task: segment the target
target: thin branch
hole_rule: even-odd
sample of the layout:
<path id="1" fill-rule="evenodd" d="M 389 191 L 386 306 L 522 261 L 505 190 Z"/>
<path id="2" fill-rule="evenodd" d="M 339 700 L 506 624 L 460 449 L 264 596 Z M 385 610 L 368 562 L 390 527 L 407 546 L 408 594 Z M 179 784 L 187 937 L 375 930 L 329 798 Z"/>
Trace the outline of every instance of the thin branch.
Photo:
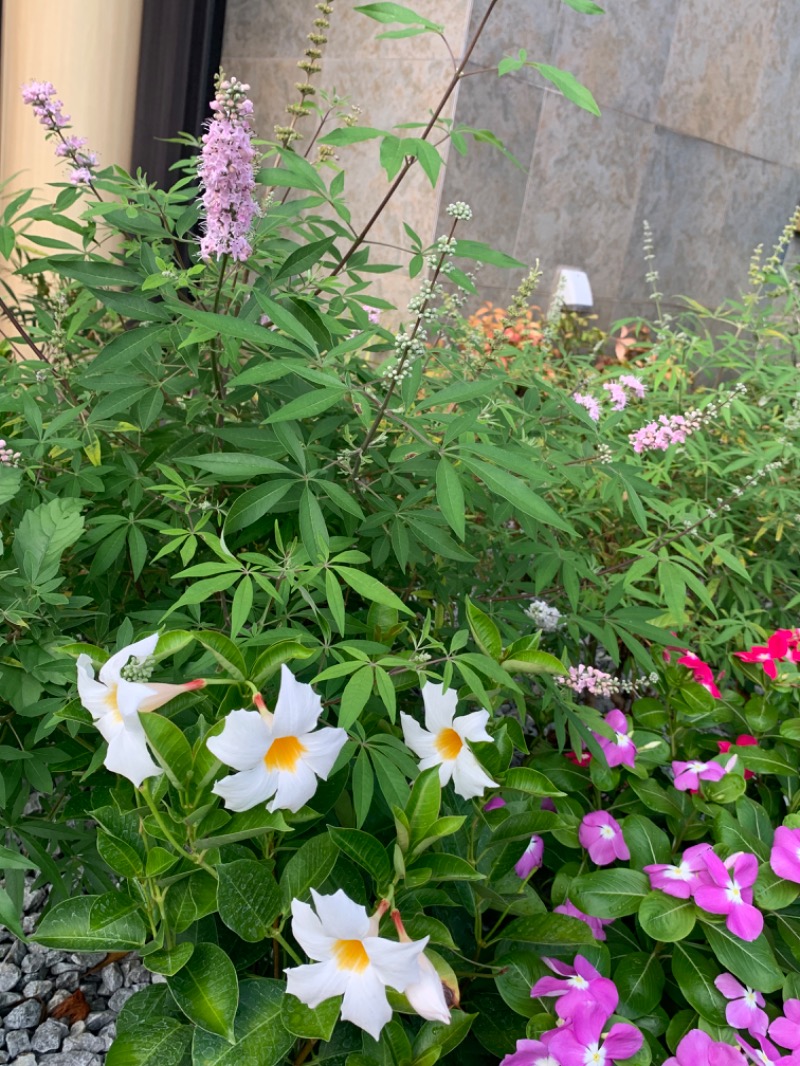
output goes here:
<path id="1" fill-rule="evenodd" d="M 0 309 L 5 316 L 12 324 L 18 332 L 20 336 L 31 349 L 37 358 L 49 365 L 52 365 L 51 361 L 44 353 L 28 333 L 15 314 L 0 296 Z"/>

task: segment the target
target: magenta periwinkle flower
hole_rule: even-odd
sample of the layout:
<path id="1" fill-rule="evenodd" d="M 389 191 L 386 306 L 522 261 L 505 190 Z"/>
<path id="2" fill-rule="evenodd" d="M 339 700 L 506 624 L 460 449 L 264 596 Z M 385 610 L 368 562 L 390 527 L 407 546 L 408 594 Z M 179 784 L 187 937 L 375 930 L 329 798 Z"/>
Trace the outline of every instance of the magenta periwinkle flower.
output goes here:
<path id="1" fill-rule="evenodd" d="M 98 162 L 96 153 L 86 150 L 87 139 L 79 137 L 64 135 L 63 130 L 69 126 L 70 116 L 62 113 L 63 102 L 56 98 L 56 90 L 52 83 L 33 81 L 22 87 L 22 97 L 25 104 L 30 105 L 46 130 L 48 139 L 55 138 L 58 142 L 55 150 L 57 157 L 69 159 L 73 169 L 70 174 L 70 181 L 74 184 L 90 184 L 94 177 L 94 169 Z"/>
<path id="2" fill-rule="evenodd" d="M 719 781 L 735 765 L 736 755 L 723 766 L 720 762 L 712 761 L 693 760 L 687 761 L 672 761 L 672 767 L 674 774 L 674 787 L 679 790 L 696 792 L 700 786 L 700 781 Z"/>
<path id="3" fill-rule="evenodd" d="M 614 732 L 613 738 L 608 738 L 597 733 L 591 733 L 604 753 L 608 766 L 613 767 L 624 765 L 634 767 L 637 750 L 628 733 L 628 721 L 625 715 L 617 708 L 605 715 L 604 721 Z"/>
<path id="4" fill-rule="evenodd" d="M 746 1061 L 741 1051 L 730 1045 L 716 1040 L 700 1029 L 693 1029 L 678 1044 L 675 1056 L 668 1058 L 663 1066 L 746 1066 Z"/>
<path id="5" fill-rule="evenodd" d="M 723 861 L 710 849 L 704 856 L 709 882 L 696 887 L 693 898 L 699 907 L 709 913 L 725 916 L 727 929 L 735 935 L 746 941 L 754 941 L 763 931 L 763 915 L 753 904 L 753 885 L 758 875 L 758 862 L 754 854 L 739 852 Z"/>
<path id="6" fill-rule="evenodd" d="M 714 985 L 728 1001 L 726 1008 L 726 1020 L 731 1027 L 748 1030 L 751 1035 L 756 1036 L 766 1034 L 769 1021 L 768 1016 L 764 1010 L 765 1000 L 761 993 L 743 985 L 730 973 L 724 973 L 715 978 Z"/>
<path id="7" fill-rule="evenodd" d="M 782 1056 L 780 1051 L 763 1035 L 757 1034 L 755 1038 L 759 1045 L 758 1049 L 753 1047 L 737 1034 L 737 1041 L 754 1066 L 769 1066 L 773 1063 L 781 1062 L 786 1066 L 795 1066 L 797 1059 L 796 1055 Z"/>
<path id="8" fill-rule="evenodd" d="M 543 859 L 544 845 L 543 839 L 537 835 L 533 835 L 528 845 L 520 858 L 515 865 L 514 869 L 518 877 L 525 879 L 529 877 L 535 869 L 539 868 L 542 864 Z"/>
<path id="9" fill-rule="evenodd" d="M 603 1031 L 609 1016 L 595 1009 L 582 1012 L 573 1017 L 571 1025 L 558 1029 L 548 1042 L 548 1046 L 562 1066 L 612 1066 L 617 1060 L 630 1058 L 638 1052 L 643 1042 L 643 1035 L 638 1029 L 628 1023 L 616 1023 L 603 1035 Z"/>
<path id="10" fill-rule="evenodd" d="M 253 133 L 251 125 L 252 103 L 246 96 L 249 86 L 232 79 L 218 80 L 216 98 L 210 105 L 214 114 L 202 139 L 203 145 L 198 170 L 203 192 L 202 199 L 205 217 L 205 232 L 200 243 L 200 254 L 203 259 L 228 255 L 236 261 L 245 261 L 253 251 L 248 237 L 258 209 L 254 196 L 256 154 L 252 143 Z"/>
<path id="11" fill-rule="evenodd" d="M 582 955 L 577 955 L 572 966 L 559 960 L 543 957 L 542 960 L 558 977 L 544 976 L 535 983 L 531 990 L 531 997 L 556 997 L 555 1010 L 558 1017 L 565 1021 L 571 1021 L 575 1016 L 587 1011 L 602 1012 L 606 1019 L 615 1011 L 619 1000 L 618 991 L 613 981 L 603 977 Z"/>
<path id="12" fill-rule="evenodd" d="M 555 1032 L 543 1034 L 542 1039 L 521 1039 L 517 1041 L 515 1052 L 507 1055 L 501 1060 L 500 1066 L 561 1066 L 560 1062 L 552 1053 L 549 1048 L 549 1039 Z"/>
<path id="13" fill-rule="evenodd" d="M 502 796 L 498 795 L 493 797 L 484 804 L 483 809 L 485 811 L 489 811 L 501 808 L 506 806 L 506 802 Z"/>
<path id="14" fill-rule="evenodd" d="M 709 844 L 703 843 L 686 848 L 679 864 L 653 864 L 645 866 L 642 870 L 650 877 L 651 887 L 677 898 L 686 899 L 691 897 L 696 889 L 704 880 L 708 880 L 707 869 L 704 859 L 704 854 L 712 848 Z"/>
<path id="15" fill-rule="evenodd" d="M 781 826 L 776 829 L 769 860 L 769 864 L 776 875 L 784 879 L 800 884 L 800 828 L 790 828 Z"/>
<path id="16" fill-rule="evenodd" d="M 794 1052 L 800 1050 L 800 999 L 789 999 L 784 1002 L 784 1016 L 775 1019 L 769 1026 L 769 1035 L 775 1043 Z"/>
<path id="17" fill-rule="evenodd" d="M 582 921 L 589 926 L 595 939 L 599 941 L 605 941 L 607 938 L 603 927 L 612 924 L 613 919 L 603 919 L 594 917 L 583 912 L 578 908 L 567 898 L 564 903 L 554 908 L 554 912 L 576 918 Z"/>
<path id="18" fill-rule="evenodd" d="M 627 861 L 630 857 L 629 850 L 625 842 L 620 825 L 607 811 L 593 811 L 584 816 L 580 826 L 578 835 L 580 844 L 588 850 L 590 858 L 598 865 L 607 865 L 618 859 Z"/>

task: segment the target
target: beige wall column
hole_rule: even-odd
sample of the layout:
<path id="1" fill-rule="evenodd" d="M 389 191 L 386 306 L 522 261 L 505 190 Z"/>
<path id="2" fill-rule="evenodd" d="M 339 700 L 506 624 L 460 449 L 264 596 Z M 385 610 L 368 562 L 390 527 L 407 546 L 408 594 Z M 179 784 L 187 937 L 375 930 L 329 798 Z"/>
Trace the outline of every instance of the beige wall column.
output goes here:
<path id="1" fill-rule="evenodd" d="M 72 133 L 88 138 L 88 147 L 98 153 L 100 167 L 114 163 L 127 167 L 130 162 L 138 70 L 142 0 L 4 0 L 0 70 L 0 181 L 18 173 L 11 188 L 39 187 L 53 180 L 66 180 L 67 169 L 55 159 L 53 143 L 44 141 L 44 132 L 30 108 L 21 103 L 20 86 L 29 80 L 52 81 L 72 123 Z"/>

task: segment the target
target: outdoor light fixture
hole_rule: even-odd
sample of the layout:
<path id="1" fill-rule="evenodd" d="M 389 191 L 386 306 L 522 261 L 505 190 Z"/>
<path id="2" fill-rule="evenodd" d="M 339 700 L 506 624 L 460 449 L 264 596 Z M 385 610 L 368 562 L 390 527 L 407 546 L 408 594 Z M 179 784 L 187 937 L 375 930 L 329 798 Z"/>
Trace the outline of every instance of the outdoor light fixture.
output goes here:
<path id="1" fill-rule="evenodd" d="M 590 282 L 587 273 L 577 268 L 566 266 L 559 266 L 556 270 L 556 277 L 553 291 L 557 296 L 563 309 L 571 311 L 587 311 L 593 308 L 593 297 Z"/>

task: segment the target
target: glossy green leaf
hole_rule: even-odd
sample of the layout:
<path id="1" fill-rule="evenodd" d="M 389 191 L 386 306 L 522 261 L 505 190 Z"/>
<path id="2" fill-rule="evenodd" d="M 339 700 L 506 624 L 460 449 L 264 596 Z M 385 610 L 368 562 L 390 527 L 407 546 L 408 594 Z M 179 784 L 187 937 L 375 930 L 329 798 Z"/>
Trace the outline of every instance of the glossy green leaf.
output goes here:
<path id="1" fill-rule="evenodd" d="M 224 923 L 246 942 L 255 943 L 268 938 L 275 920 L 281 912 L 281 893 L 273 875 L 267 865 L 256 860 L 242 859 L 217 866 L 219 876 L 217 899 L 219 914 Z"/>
<path id="2" fill-rule="evenodd" d="M 227 953 L 215 944 L 199 942 L 183 967 L 168 979 L 168 986 L 177 1004 L 190 1021 L 205 1031 L 220 1036 L 233 1043 L 234 1039 L 233 1025 L 239 998 L 239 988 L 235 969 Z"/>

